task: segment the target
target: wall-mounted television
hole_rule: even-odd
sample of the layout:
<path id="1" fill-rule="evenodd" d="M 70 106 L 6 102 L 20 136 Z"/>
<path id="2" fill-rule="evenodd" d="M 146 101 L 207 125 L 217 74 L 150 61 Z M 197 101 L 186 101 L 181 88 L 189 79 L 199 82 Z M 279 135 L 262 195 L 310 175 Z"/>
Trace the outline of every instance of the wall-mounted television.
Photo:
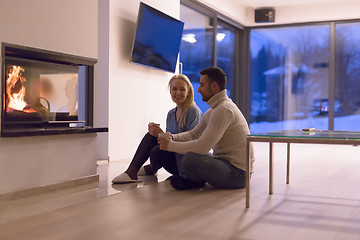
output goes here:
<path id="1" fill-rule="evenodd" d="M 163 70 L 174 73 L 176 68 L 177 60 L 183 31 L 184 23 L 150 6 L 142 2 L 140 2 L 138 14 L 136 31 L 132 51 L 131 60 L 130 62 L 139 64 L 157 69 Z"/>

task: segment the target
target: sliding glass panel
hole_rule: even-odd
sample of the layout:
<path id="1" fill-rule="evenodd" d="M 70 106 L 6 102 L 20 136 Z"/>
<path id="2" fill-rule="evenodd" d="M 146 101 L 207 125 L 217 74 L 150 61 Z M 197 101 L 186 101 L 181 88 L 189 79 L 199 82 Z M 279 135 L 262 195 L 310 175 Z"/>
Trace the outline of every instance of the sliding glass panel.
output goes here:
<path id="1" fill-rule="evenodd" d="M 236 35 L 235 32 L 224 26 L 224 24 L 218 24 L 216 40 L 217 40 L 217 66 L 222 69 L 225 73 L 227 77 L 227 86 L 226 86 L 228 93 L 228 97 L 233 97 L 234 93 L 234 82 L 236 78 L 236 52 L 235 39 Z"/>
<path id="2" fill-rule="evenodd" d="M 189 77 L 194 87 L 194 96 L 196 104 L 199 106 L 203 113 L 210 107 L 202 100 L 201 94 L 197 92 L 199 86 L 200 76 L 200 71 L 205 68 L 213 66 L 213 48 L 214 44 L 213 37 L 214 31 L 213 20 L 207 16 L 200 13 L 188 7 L 181 4 L 180 7 L 180 19 L 185 23 L 183 35 L 180 48 L 180 61 L 183 65 L 183 73 Z"/>
<path id="3" fill-rule="evenodd" d="M 250 130 L 254 132 L 273 131 L 285 129 L 296 129 L 313 127 L 317 129 L 328 129 L 328 101 L 329 63 L 329 25 L 315 25 L 317 26 L 272 28 L 251 30 L 250 42 L 251 52 L 250 87 Z"/>
<path id="4" fill-rule="evenodd" d="M 334 130 L 360 131 L 360 124 L 358 124 L 360 120 L 360 82 L 359 78 L 360 74 L 360 47 L 359 43 L 360 39 L 360 23 L 349 23 L 345 24 L 336 24 L 336 57 L 335 80 L 334 123 Z"/>

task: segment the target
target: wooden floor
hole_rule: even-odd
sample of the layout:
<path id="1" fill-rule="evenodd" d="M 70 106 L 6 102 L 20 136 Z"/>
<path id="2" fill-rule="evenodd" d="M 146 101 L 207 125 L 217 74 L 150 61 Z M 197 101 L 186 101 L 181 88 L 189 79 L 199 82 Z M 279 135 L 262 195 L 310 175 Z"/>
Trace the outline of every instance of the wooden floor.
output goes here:
<path id="1" fill-rule="evenodd" d="M 347 146 L 291 144 L 291 161 L 290 184 L 285 184 L 286 164 L 286 144 L 274 144 L 274 195 L 268 195 L 268 145 L 264 143 L 254 143 L 256 161 L 251 182 L 251 209 L 245 209 L 245 190 L 219 190 L 206 185 L 205 189 L 186 191 L 174 191 L 166 179 L 169 175 L 163 170 L 157 176 L 145 178 L 145 182 L 139 184 L 111 185 L 110 180 L 122 171 L 127 164 L 116 162 L 99 164 L 100 186 L 96 189 L 82 187 L 29 197 L 9 202 L 0 202 L 0 239 L 62 239 L 198 239 L 255 239 L 264 240 L 271 239 L 312 240 L 333 240 L 360 239 L 360 147 Z"/>

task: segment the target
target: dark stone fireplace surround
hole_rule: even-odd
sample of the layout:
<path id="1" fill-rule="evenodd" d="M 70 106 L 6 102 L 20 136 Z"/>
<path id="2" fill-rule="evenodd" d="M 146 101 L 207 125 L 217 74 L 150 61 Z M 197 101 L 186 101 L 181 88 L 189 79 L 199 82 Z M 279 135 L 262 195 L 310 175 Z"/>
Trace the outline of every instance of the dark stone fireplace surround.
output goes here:
<path id="1" fill-rule="evenodd" d="M 48 135 L 71 134 L 87 133 L 108 132 L 108 127 L 93 127 L 93 103 L 94 95 L 93 97 L 94 75 L 94 66 L 97 61 L 96 59 L 87 58 L 51 51 L 33 48 L 6 43 L 2 43 L 1 54 L 1 75 L 2 93 L 1 104 L 2 108 L 1 113 L 1 137 L 11 137 L 34 136 Z M 85 66 L 86 71 L 85 98 L 85 126 L 77 127 L 64 126 L 60 127 L 48 127 L 44 126 L 38 127 L 33 127 L 7 128 L 4 123 L 5 100 L 6 78 L 7 73 L 5 71 L 6 58 L 11 57 L 20 59 L 40 61 L 50 63 L 61 64 L 71 66 Z"/>

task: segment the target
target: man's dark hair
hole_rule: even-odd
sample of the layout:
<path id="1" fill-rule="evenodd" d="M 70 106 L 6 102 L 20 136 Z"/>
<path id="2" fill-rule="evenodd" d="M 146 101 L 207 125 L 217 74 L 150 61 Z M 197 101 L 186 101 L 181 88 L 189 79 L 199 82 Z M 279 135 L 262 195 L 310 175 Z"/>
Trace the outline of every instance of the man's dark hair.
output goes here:
<path id="1" fill-rule="evenodd" d="M 224 90 L 226 87 L 226 81 L 227 83 L 226 75 L 223 70 L 217 67 L 210 67 L 205 69 L 204 69 L 201 71 L 200 72 L 201 75 L 207 75 L 209 80 L 211 81 L 211 83 L 215 81 L 219 86 L 220 90 Z"/>

